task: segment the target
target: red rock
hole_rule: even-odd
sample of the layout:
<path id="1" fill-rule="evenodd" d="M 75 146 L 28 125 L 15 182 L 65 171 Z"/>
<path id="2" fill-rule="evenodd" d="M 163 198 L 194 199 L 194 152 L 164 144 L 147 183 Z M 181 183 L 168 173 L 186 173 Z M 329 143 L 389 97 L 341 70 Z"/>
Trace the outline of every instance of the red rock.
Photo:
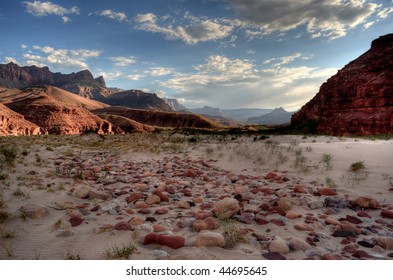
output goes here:
<path id="1" fill-rule="evenodd" d="M 191 169 L 189 169 L 185 171 L 183 175 L 183 176 L 192 178 L 196 178 L 198 175 L 196 171 Z"/>
<path id="2" fill-rule="evenodd" d="M 296 219 L 302 217 L 302 216 L 301 214 L 290 211 L 286 213 L 286 218 L 291 219 Z"/>
<path id="3" fill-rule="evenodd" d="M 256 223 L 259 225 L 265 225 L 269 223 L 269 221 L 260 217 L 257 217 L 256 219 Z"/>
<path id="4" fill-rule="evenodd" d="M 393 34 L 388 34 L 377 39 L 372 42 L 371 49 L 347 65 L 324 83 L 315 97 L 305 105 L 296 113 L 292 117 L 292 125 L 298 125 L 310 121 L 318 120 L 315 128 L 317 133 L 322 133 L 330 135 L 366 135 L 387 134 L 392 132 L 393 112 L 393 107 L 391 101 L 391 90 L 393 86 Z"/>
<path id="5" fill-rule="evenodd" d="M 173 249 L 178 249 L 185 246 L 185 238 L 181 236 L 163 235 L 158 235 L 153 233 L 149 233 L 151 234 L 146 235 L 143 242 L 144 245 L 153 244 L 155 243 L 160 245 L 169 247 Z"/>
<path id="6" fill-rule="evenodd" d="M 362 250 L 359 250 L 355 252 L 351 255 L 354 257 L 360 259 L 368 259 L 372 258 L 368 253 Z"/>
<path id="7" fill-rule="evenodd" d="M 379 203 L 374 199 L 365 197 L 358 197 L 354 202 L 354 204 L 362 208 L 367 209 L 380 209 L 381 207 Z"/>
<path id="8" fill-rule="evenodd" d="M 150 214 L 151 212 L 151 210 L 147 208 L 141 208 L 143 209 L 139 209 L 137 212 L 141 214 Z"/>
<path id="9" fill-rule="evenodd" d="M 214 230 L 219 228 L 220 226 L 220 221 L 217 219 L 213 217 L 209 217 L 204 220 L 196 220 L 193 222 L 192 227 L 194 231 L 199 232 L 203 230 Z"/>
<path id="10" fill-rule="evenodd" d="M 286 223 L 281 220 L 276 219 L 272 219 L 271 222 L 276 225 L 279 226 L 284 226 L 285 224 Z"/>
<path id="11" fill-rule="evenodd" d="M 145 196 L 141 193 L 133 193 L 128 197 L 127 197 L 126 201 L 128 202 L 126 203 L 131 203 L 137 200 L 140 200 L 145 198 Z"/>
<path id="12" fill-rule="evenodd" d="M 381 216 L 387 218 L 393 219 L 393 211 L 385 210 L 383 211 L 381 211 Z"/>
<path id="13" fill-rule="evenodd" d="M 135 226 L 140 225 L 144 223 L 145 223 L 145 219 L 144 219 L 140 217 L 135 217 L 131 218 L 128 222 L 130 225 Z"/>
<path id="14" fill-rule="evenodd" d="M 30 121 L 26 120 L 24 116 L 13 111 L 7 107 L 0 103 L 0 136 L 11 135 L 17 136 L 28 135 L 32 135 L 47 134 L 46 131 Z"/>
<path id="15" fill-rule="evenodd" d="M 69 219 L 69 223 L 70 222 L 72 227 L 75 227 L 81 225 L 84 220 L 84 219 L 76 217 L 73 217 Z"/>
<path id="16" fill-rule="evenodd" d="M 357 213 L 357 216 L 362 217 L 364 217 L 371 218 L 371 217 L 368 213 L 361 211 Z"/>
<path id="17" fill-rule="evenodd" d="M 333 196 L 337 195 L 337 191 L 335 189 L 329 188 L 323 188 L 318 191 L 318 192 L 320 196 Z"/>
<path id="18" fill-rule="evenodd" d="M 269 173 L 265 176 L 265 179 L 269 180 L 273 179 L 278 175 L 276 174 L 271 172 Z"/>
<path id="19" fill-rule="evenodd" d="M 203 220 L 211 216 L 212 215 L 211 212 L 203 211 L 199 211 L 195 213 L 195 219 L 199 220 Z"/>
<path id="20" fill-rule="evenodd" d="M 146 204 L 151 205 L 156 204 L 160 204 L 161 202 L 161 198 L 157 195 L 153 195 L 155 194 L 148 196 L 145 201 Z"/>
<path id="21" fill-rule="evenodd" d="M 340 256 L 335 254 L 329 253 L 324 255 L 323 255 L 321 259 L 324 260 L 341 260 L 344 259 Z"/>
<path id="22" fill-rule="evenodd" d="M 23 214 L 32 219 L 39 219 L 44 217 L 48 215 L 49 213 L 46 209 L 45 207 L 35 204 L 28 204 L 26 205 L 21 207 L 20 210 Z"/>
<path id="23" fill-rule="evenodd" d="M 363 221 L 358 218 L 354 216 L 348 215 L 346 216 L 346 220 L 350 222 L 351 223 L 356 224 L 358 224 L 363 223 L 361 222 Z"/>
<path id="24" fill-rule="evenodd" d="M 154 232 L 162 232 L 167 230 L 167 228 L 159 224 L 153 224 L 152 227 L 153 225 Z"/>
<path id="25" fill-rule="evenodd" d="M 166 186 L 165 189 L 166 192 L 170 194 L 175 194 L 176 193 L 175 189 L 171 186 Z"/>
<path id="26" fill-rule="evenodd" d="M 155 213 L 159 215 L 163 215 L 168 213 L 169 210 L 166 208 L 158 208 L 160 209 L 156 209 Z"/>
<path id="27" fill-rule="evenodd" d="M 296 229 L 300 231 L 314 231 L 313 227 L 310 226 L 306 224 L 298 224 L 294 226 L 295 228 Z"/>
<path id="28" fill-rule="evenodd" d="M 306 186 L 304 185 L 298 185 L 300 184 L 294 186 L 294 190 L 292 190 L 296 193 L 308 193 L 308 190 Z"/>
<path id="29" fill-rule="evenodd" d="M 193 197 L 193 202 L 197 204 L 198 203 L 202 203 L 203 201 L 202 197 L 195 197 L 194 199 Z"/>
<path id="30" fill-rule="evenodd" d="M 134 206 L 135 209 L 141 209 L 148 208 L 148 206 L 145 202 L 141 201 L 137 201 Z"/>
<path id="31" fill-rule="evenodd" d="M 268 188 L 259 188 L 260 192 L 262 192 L 268 195 L 272 195 L 276 193 L 275 192 L 273 189 L 266 187 Z"/>
<path id="32" fill-rule="evenodd" d="M 355 244 L 350 244 L 348 245 L 343 248 L 343 252 L 351 254 L 353 254 L 358 250 L 359 246 Z"/>
<path id="33" fill-rule="evenodd" d="M 128 231 L 126 230 L 130 231 L 132 230 L 132 226 L 129 224 L 125 222 L 120 222 L 116 224 L 113 228 L 116 230 L 124 230 Z"/>

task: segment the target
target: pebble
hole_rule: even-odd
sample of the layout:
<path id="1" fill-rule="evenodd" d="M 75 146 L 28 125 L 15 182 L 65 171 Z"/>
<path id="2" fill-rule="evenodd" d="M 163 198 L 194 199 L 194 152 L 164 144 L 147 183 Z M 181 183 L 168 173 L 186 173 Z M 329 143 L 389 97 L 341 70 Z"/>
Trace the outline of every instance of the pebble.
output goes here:
<path id="1" fill-rule="evenodd" d="M 222 234 L 215 232 L 208 231 L 204 231 L 200 233 L 199 233 L 194 244 L 194 246 L 199 247 L 224 247 L 225 243 L 225 240 Z"/>
<path id="2" fill-rule="evenodd" d="M 266 253 L 262 254 L 263 257 L 268 260 L 286 260 L 286 257 L 280 254 L 281 253 L 272 252 L 268 252 L 270 253 Z"/>
<path id="3" fill-rule="evenodd" d="M 216 203 L 214 211 L 218 218 L 223 219 L 227 219 L 233 217 L 240 209 L 239 204 L 237 200 L 233 198 L 226 198 Z"/>
<path id="4" fill-rule="evenodd" d="M 364 240 L 360 241 L 359 241 L 356 243 L 363 247 L 368 248 L 373 248 L 374 246 L 375 245 L 370 243 L 370 242 Z"/>
<path id="5" fill-rule="evenodd" d="M 239 222 L 241 222 L 245 224 L 251 224 L 253 223 L 255 219 L 255 215 L 251 213 L 242 213 L 239 218 Z"/>
<path id="6" fill-rule="evenodd" d="M 286 214 L 286 218 L 291 219 L 296 219 L 302 217 L 302 214 L 297 213 L 292 211 L 288 211 Z"/>
<path id="7" fill-rule="evenodd" d="M 320 196 L 333 196 L 337 195 L 337 193 L 336 189 L 328 188 L 321 188 L 318 192 Z"/>
<path id="8" fill-rule="evenodd" d="M 85 199 L 89 198 L 89 196 L 91 189 L 90 187 L 82 185 L 83 186 L 77 186 L 72 193 L 73 196 L 81 199 Z"/>
<path id="9" fill-rule="evenodd" d="M 144 245 L 152 244 L 153 243 L 169 247 L 173 249 L 178 249 L 185 246 L 185 238 L 181 236 L 164 235 L 160 235 L 153 233 L 149 233 L 151 234 L 146 235 L 143 242 Z"/>
<path id="10" fill-rule="evenodd" d="M 314 231 L 314 228 L 312 226 L 305 224 L 298 224 L 294 226 L 295 228 L 296 229 L 300 231 Z"/>
<path id="11" fill-rule="evenodd" d="M 326 199 L 325 197 L 324 203 L 325 207 L 340 208 L 346 208 L 348 204 L 348 203 L 345 199 L 341 198 L 335 198 L 327 197 Z"/>
<path id="12" fill-rule="evenodd" d="M 70 222 L 72 227 L 75 227 L 81 225 L 84 220 L 84 219 L 76 217 L 73 217 L 69 219 L 69 223 Z"/>
<path id="13" fill-rule="evenodd" d="M 376 243 L 384 249 L 387 250 L 393 250 L 393 237 L 383 237 L 379 236 L 381 237 L 377 237 L 375 241 L 376 241 Z"/>
<path id="14" fill-rule="evenodd" d="M 354 257 L 360 259 L 370 259 L 371 257 L 368 253 L 362 250 L 359 250 L 355 252 L 351 255 Z"/>
<path id="15" fill-rule="evenodd" d="M 120 222 L 116 224 L 115 224 L 113 228 L 116 230 L 120 230 L 131 231 L 133 229 L 131 225 L 125 222 Z"/>
<path id="16" fill-rule="evenodd" d="M 220 226 L 220 221 L 217 219 L 213 217 L 209 217 L 203 220 L 196 220 L 192 223 L 192 227 L 194 231 L 199 232 L 203 230 L 214 230 L 219 228 Z"/>
<path id="17" fill-rule="evenodd" d="M 304 185 L 303 185 L 298 184 L 294 186 L 294 190 L 292 190 L 296 193 L 308 193 L 308 190 L 306 186 Z"/>
<path id="18" fill-rule="evenodd" d="M 289 247 L 286 241 L 283 239 L 279 237 L 276 237 L 269 245 L 269 252 L 274 253 L 286 254 L 289 253 Z"/>
<path id="19" fill-rule="evenodd" d="M 346 220 L 350 222 L 350 223 L 357 224 L 361 224 L 362 222 L 363 221 L 358 218 L 354 216 L 348 215 L 346 216 Z"/>
<path id="20" fill-rule="evenodd" d="M 161 258 L 166 258 L 170 256 L 169 253 L 163 250 L 154 250 L 150 252 L 149 251 L 149 255 L 154 257 Z"/>
<path id="21" fill-rule="evenodd" d="M 365 209 L 380 209 L 381 207 L 379 203 L 374 199 L 365 197 L 358 197 L 354 202 L 355 205 Z"/>
<path id="22" fill-rule="evenodd" d="M 161 202 L 161 200 L 159 196 L 157 195 L 153 195 L 155 194 L 148 196 L 145 201 L 146 204 L 149 205 L 160 204 Z"/>
<path id="23" fill-rule="evenodd" d="M 292 250 L 296 251 L 300 250 L 303 251 L 308 250 L 312 248 L 307 242 L 299 238 L 293 238 L 289 241 L 289 245 Z"/>
<path id="24" fill-rule="evenodd" d="M 23 206 L 18 210 L 21 210 L 19 211 L 28 217 L 28 218 L 35 219 L 39 219 L 47 216 L 49 213 L 46 209 L 45 207 L 35 204 L 28 204 Z"/>
<path id="25" fill-rule="evenodd" d="M 393 211 L 385 210 L 383 211 L 381 211 L 381 216 L 386 218 L 393 219 Z"/>
<path id="26" fill-rule="evenodd" d="M 357 238 L 357 234 L 355 232 L 346 230 L 337 230 L 339 231 L 334 231 L 333 236 L 338 237 L 346 237 L 351 236 Z"/>

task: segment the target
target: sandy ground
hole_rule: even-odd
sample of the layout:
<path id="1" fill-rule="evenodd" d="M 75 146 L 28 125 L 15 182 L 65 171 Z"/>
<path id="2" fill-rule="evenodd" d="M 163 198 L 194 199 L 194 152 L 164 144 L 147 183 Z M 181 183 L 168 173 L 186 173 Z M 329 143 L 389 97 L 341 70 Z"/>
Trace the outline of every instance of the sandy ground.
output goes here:
<path id="1" fill-rule="evenodd" d="M 115 249 L 135 248 L 134 253 L 124 256 L 131 259 L 258 259 L 271 258 L 274 251 L 287 259 L 359 259 L 392 259 L 393 245 L 381 244 L 381 237 L 393 243 L 393 220 L 381 213 L 393 211 L 393 140 L 371 140 L 329 137 L 273 136 L 264 140 L 247 137 L 196 136 L 196 142 L 189 142 L 191 136 L 146 134 L 130 136 L 108 136 L 104 139 L 95 135 L 82 136 L 1 138 L 0 143 L 11 143 L 17 147 L 17 157 L 13 167 L 5 167 L 0 185 L 0 259 L 91 259 L 122 258 Z M 196 241 L 203 232 L 196 231 L 193 225 L 203 211 L 216 218 L 220 227 L 207 230 L 218 234 L 226 241 L 213 246 L 197 245 Z M 183 247 L 174 249 L 158 244 L 144 244 L 144 237 L 153 232 L 159 235 L 180 236 L 186 241 Z M 237 198 L 241 210 L 232 214 L 230 219 L 221 219 L 215 210 L 218 203 L 226 197 Z M 365 209 L 352 203 L 359 197 L 371 198 L 379 204 L 379 209 Z M 161 190 L 170 200 L 150 204 L 148 200 L 156 190 Z M 20 208 L 30 204 L 42 207 L 33 219 Z M 356 237 L 333 237 L 335 230 L 356 233 Z M 350 172 L 350 165 L 355 162 L 363 162 L 364 168 L 356 172 Z M 325 204 L 328 197 L 345 206 L 333 207 Z M 336 191 L 332 196 L 320 195 L 321 188 Z M 143 194 L 138 200 L 127 202 L 128 197 L 136 193 Z M 131 226 L 126 230 L 117 230 L 119 223 Z M 295 185 L 301 185 L 306 192 L 295 192 Z M 157 209 L 167 209 L 167 214 L 157 214 Z M 292 239 L 302 240 L 296 246 L 291 243 Z M 311 227 L 307 230 L 299 230 L 299 225 Z M 275 178 L 265 178 L 270 173 L 276 174 Z M 286 212 L 275 211 L 278 205 Z M 45 211 L 41 218 L 40 211 Z"/>

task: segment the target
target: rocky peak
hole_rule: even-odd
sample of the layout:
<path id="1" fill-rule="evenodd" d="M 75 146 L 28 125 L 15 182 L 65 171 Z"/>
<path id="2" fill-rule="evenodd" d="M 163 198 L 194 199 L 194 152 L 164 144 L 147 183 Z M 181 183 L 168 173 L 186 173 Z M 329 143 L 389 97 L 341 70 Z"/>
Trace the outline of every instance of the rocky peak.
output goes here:
<path id="1" fill-rule="evenodd" d="M 371 49 L 353 61 L 348 64 L 335 75 L 322 85 L 316 96 L 305 105 L 292 118 L 292 125 L 301 125 L 305 123 L 315 124 L 315 132 L 336 135 L 363 135 L 392 133 L 393 121 L 393 34 L 388 34 L 377 39 L 372 42 Z"/>

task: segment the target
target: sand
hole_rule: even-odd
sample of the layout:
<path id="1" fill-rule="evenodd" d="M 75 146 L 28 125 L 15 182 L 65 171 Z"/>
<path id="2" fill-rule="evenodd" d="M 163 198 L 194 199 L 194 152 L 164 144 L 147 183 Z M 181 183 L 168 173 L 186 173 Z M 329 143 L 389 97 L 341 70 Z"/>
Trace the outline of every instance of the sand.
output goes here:
<path id="1" fill-rule="evenodd" d="M 131 259 L 264 259 L 272 250 L 270 246 L 274 239 L 283 239 L 286 247 L 294 237 L 308 242 L 310 248 L 279 253 L 287 259 L 356 259 L 360 258 L 391 259 L 393 250 L 376 246 L 378 237 L 393 237 L 393 220 L 381 215 L 382 211 L 393 211 L 393 140 L 373 140 L 331 137 L 273 136 L 264 140 L 252 137 L 195 136 L 196 142 L 190 142 L 191 135 L 160 133 L 101 137 L 96 135 L 1 138 L 0 143 L 13 143 L 17 148 L 17 157 L 13 167 L 5 167 L 2 173 L 6 175 L 0 182 L 1 213 L 9 214 L 0 224 L 0 259 L 100 259 L 125 257 Z M 196 247 L 194 243 L 200 233 L 192 229 L 196 213 L 203 210 L 214 216 L 214 205 L 225 197 L 237 196 L 241 210 L 228 220 L 221 219 L 219 228 L 209 230 L 223 235 L 227 243 L 224 247 Z M 162 226 L 164 231 L 155 233 L 185 237 L 185 246 L 176 250 L 157 244 L 143 245 L 144 237 L 151 233 L 153 224 Z M 381 209 L 363 209 L 353 206 L 338 208 L 325 207 L 324 201 L 329 197 L 351 203 L 358 197 L 372 198 L 380 204 Z M 146 214 L 141 213 L 135 202 L 127 203 L 127 198 L 135 192 L 145 195 L 139 202 L 143 202 L 158 189 L 169 197 L 169 201 L 147 206 Z M 327 223 L 326 218 L 340 223 L 347 223 L 359 230 L 356 238 L 332 236 L 338 226 Z M 46 216 L 33 219 L 22 213 L 20 208 L 29 204 L 41 206 L 48 212 Z M 301 216 L 292 220 L 272 210 L 281 199 L 290 212 Z M 114 248 L 122 249 L 127 247 L 135 249 L 131 255 L 114 255 Z M 332 196 L 315 195 L 324 188 L 335 190 L 337 194 Z M 356 172 L 349 172 L 353 162 L 363 162 L 364 168 Z M 113 227 L 120 222 L 132 225 L 132 230 L 117 230 Z M 85 188 L 91 190 L 87 198 L 79 198 L 76 191 Z M 303 185 L 308 193 L 294 193 L 295 185 Z M 302 224 L 311 226 L 312 231 L 300 231 L 295 227 Z M 249 223 L 239 222 L 245 212 L 251 215 Z M 353 224 L 346 215 L 359 218 L 362 223 Z M 155 211 L 163 207 L 169 212 L 159 216 Z M 73 227 L 70 221 L 73 217 L 81 221 L 79 225 Z M 263 217 L 268 223 L 262 226 L 256 222 Z M 278 177 L 266 180 L 268 173 L 275 173 Z M 362 211 L 371 217 L 358 217 Z M 361 241 L 373 245 L 365 248 Z M 180 206 L 179 201 L 192 203 Z M 269 188 L 273 193 L 262 192 Z M 357 251 L 363 251 L 368 255 L 362 255 Z M 285 225 L 277 225 L 278 220 Z M 168 192 L 171 186 L 174 193 Z"/>

